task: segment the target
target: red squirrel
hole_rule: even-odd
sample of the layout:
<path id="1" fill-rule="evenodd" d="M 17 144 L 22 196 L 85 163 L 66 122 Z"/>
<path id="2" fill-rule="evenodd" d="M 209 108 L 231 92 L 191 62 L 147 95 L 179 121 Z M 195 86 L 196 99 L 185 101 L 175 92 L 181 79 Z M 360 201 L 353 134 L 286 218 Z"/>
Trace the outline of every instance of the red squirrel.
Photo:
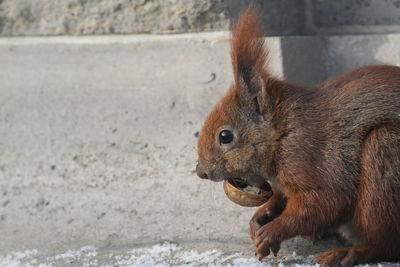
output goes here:
<path id="1" fill-rule="evenodd" d="M 231 44 L 231 54 L 234 82 L 225 95 L 210 113 L 200 133 L 198 143 L 198 164 L 196 170 L 199 177 L 216 181 L 240 179 L 249 185 L 258 187 L 266 181 L 272 184 L 273 196 L 257 210 L 250 222 L 250 237 L 260 260 L 272 252 L 276 255 L 282 242 L 296 236 L 315 237 L 328 232 L 349 228 L 356 237 L 354 246 L 342 248 L 333 248 L 317 256 L 316 261 L 323 266 L 350 266 L 363 263 L 400 260 L 400 68 L 392 66 L 367 66 L 350 71 L 310 88 L 295 84 L 273 77 L 267 69 L 268 53 L 264 47 L 264 34 L 260 17 L 253 6 L 249 6 L 234 26 Z"/>

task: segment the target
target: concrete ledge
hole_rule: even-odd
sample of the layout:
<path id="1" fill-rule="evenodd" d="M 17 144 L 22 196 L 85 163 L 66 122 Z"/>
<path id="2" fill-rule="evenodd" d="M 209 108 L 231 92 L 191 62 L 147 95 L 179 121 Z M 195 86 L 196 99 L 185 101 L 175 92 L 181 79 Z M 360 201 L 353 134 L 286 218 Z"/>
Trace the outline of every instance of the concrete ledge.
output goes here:
<path id="1" fill-rule="evenodd" d="M 154 42 L 160 42 L 187 41 L 193 41 L 228 42 L 231 35 L 229 31 L 221 31 L 219 32 L 205 32 L 200 34 L 198 33 L 172 34 L 165 35 L 159 34 L 148 34 L 126 35 L 100 35 L 78 36 L 40 36 L 6 37 L 0 38 L 0 45 L 13 45 L 17 46 L 26 45 L 55 44 L 63 44 L 67 45 L 71 44 L 78 45 L 99 45 L 122 44 L 132 44 Z"/>

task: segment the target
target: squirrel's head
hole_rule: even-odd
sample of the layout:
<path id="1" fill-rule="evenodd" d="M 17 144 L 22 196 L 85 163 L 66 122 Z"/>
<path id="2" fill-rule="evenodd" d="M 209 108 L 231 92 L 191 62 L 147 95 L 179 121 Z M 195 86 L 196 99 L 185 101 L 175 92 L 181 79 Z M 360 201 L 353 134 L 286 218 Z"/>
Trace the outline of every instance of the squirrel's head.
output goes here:
<path id="1" fill-rule="evenodd" d="M 254 186 L 260 186 L 269 176 L 273 167 L 273 153 L 277 136 L 273 119 L 278 96 L 276 88 L 280 86 L 279 81 L 271 77 L 267 70 L 266 65 L 268 57 L 267 52 L 264 47 L 264 36 L 259 16 L 251 5 L 240 17 L 234 28 L 231 46 L 231 53 L 234 76 L 234 83 L 230 88 L 227 93 L 214 108 L 208 117 L 200 133 L 198 143 L 198 164 L 196 170 L 199 177 L 217 181 L 233 179 L 241 179 Z"/>

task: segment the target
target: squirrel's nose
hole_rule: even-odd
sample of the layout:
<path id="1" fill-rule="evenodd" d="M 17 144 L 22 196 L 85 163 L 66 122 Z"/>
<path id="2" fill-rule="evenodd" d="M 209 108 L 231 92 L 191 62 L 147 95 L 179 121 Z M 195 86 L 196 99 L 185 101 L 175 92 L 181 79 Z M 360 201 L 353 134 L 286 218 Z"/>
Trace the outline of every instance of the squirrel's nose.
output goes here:
<path id="1" fill-rule="evenodd" d="M 202 170 L 199 166 L 199 164 L 197 164 L 196 168 L 196 172 L 199 177 L 203 179 L 207 179 L 208 177 L 207 173 Z"/>

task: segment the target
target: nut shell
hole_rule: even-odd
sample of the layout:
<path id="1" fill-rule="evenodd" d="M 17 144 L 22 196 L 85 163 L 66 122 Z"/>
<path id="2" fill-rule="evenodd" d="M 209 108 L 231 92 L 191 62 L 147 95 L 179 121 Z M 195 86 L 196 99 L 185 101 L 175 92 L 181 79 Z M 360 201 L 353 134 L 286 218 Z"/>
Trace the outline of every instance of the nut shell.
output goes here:
<path id="1" fill-rule="evenodd" d="M 255 207 L 259 206 L 263 204 L 272 196 L 273 192 L 271 191 L 263 191 L 259 194 L 252 194 L 244 191 L 234 186 L 230 183 L 228 181 L 224 181 L 223 185 L 224 189 L 225 192 L 228 198 L 233 202 L 239 205 L 246 207 Z"/>

